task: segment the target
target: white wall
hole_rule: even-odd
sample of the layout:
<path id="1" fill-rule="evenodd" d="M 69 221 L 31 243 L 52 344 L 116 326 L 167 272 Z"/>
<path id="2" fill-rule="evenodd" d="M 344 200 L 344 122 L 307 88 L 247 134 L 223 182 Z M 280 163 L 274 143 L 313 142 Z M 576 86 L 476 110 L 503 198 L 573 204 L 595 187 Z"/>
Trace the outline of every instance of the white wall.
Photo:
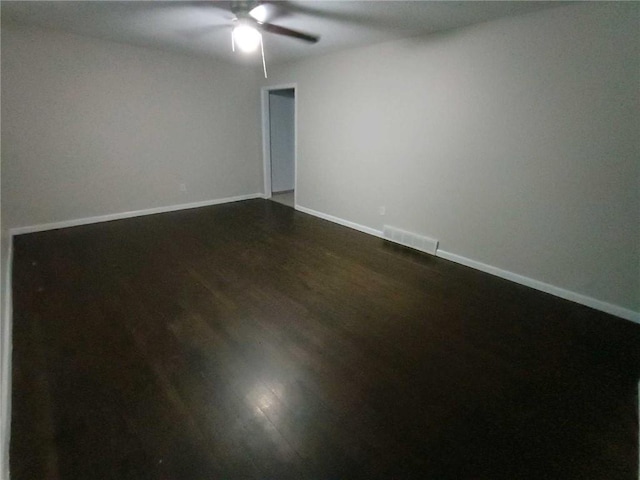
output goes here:
<path id="1" fill-rule="evenodd" d="M 295 101 L 293 88 L 286 90 L 278 90 L 270 92 L 269 97 L 271 161 L 271 183 L 273 192 L 279 192 L 293 190 L 295 183 L 295 129 Z"/>
<path id="2" fill-rule="evenodd" d="M 384 223 L 438 239 L 443 250 L 636 312 L 640 309 L 640 159 L 638 99 L 640 42 L 638 24 L 640 6 L 636 3 L 587 3 L 552 9 L 495 21 L 443 34 L 386 43 L 270 68 L 269 84 L 298 83 L 298 169 L 297 202 L 304 207 L 378 230 Z M 386 206 L 387 216 L 379 216 L 378 206 Z"/>
<path id="3" fill-rule="evenodd" d="M 260 126 L 259 69 L 216 63 L 211 59 L 194 58 L 43 30 L 2 26 L 2 205 L 5 224 L 11 227 L 27 226 L 256 193 L 262 190 Z M 179 184 L 186 184 L 187 192 L 181 192 Z"/>

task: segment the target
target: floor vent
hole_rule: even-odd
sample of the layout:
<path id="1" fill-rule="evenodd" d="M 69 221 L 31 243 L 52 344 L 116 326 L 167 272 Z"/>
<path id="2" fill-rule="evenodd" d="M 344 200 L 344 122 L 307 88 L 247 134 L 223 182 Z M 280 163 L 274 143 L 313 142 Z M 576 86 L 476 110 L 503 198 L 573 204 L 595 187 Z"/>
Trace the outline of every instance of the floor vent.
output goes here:
<path id="1" fill-rule="evenodd" d="M 388 225 L 384 225 L 383 230 L 383 239 L 396 243 L 424 252 L 435 255 L 438 245 L 438 241 L 434 239 L 409 232 Z"/>

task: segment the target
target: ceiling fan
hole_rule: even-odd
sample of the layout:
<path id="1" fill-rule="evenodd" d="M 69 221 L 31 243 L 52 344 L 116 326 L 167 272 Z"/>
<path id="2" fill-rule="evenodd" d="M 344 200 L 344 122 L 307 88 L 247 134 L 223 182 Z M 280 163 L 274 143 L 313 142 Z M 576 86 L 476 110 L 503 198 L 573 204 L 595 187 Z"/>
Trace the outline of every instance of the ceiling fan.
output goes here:
<path id="1" fill-rule="evenodd" d="M 235 1 L 227 2 L 228 8 L 234 16 L 231 21 L 232 32 L 231 37 L 233 51 L 237 48 L 244 52 L 253 52 L 260 46 L 261 50 L 264 72 L 266 78 L 266 64 L 264 58 L 264 47 L 262 39 L 262 33 L 269 33 L 292 38 L 313 44 L 318 42 L 319 36 L 280 26 L 269 22 L 269 20 L 277 16 L 285 3 L 278 4 L 255 0 L 251 1 Z"/>
<path id="2" fill-rule="evenodd" d="M 283 9 L 284 2 L 279 4 L 254 0 L 252 1 L 230 1 L 230 10 L 235 16 L 233 23 L 234 29 L 241 25 L 246 25 L 252 27 L 260 32 L 265 32 L 290 37 L 310 43 L 315 43 L 319 40 L 318 36 L 279 26 L 268 22 L 273 18 Z"/>

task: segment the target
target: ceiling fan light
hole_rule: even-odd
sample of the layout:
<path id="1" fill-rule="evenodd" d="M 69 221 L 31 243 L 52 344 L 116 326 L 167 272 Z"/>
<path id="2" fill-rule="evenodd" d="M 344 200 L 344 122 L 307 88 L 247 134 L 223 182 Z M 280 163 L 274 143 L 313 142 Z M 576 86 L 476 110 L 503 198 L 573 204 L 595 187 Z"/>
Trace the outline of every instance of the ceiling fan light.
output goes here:
<path id="1" fill-rule="evenodd" d="M 249 13 L 249 15 L 259 22 L 264 22 L 266 21 L 268 17 L 268 13 L 269 13 L 267 8 L 265 4 L 260 4 L 252 9 Z"/>
<path id="2" fill-rule="evenodd" d="M 261 40 L 261 34 L 253 26 L 241 24 L 237 26 L 233 29 L 233 39 L 237 47 L 242 51 L 247 53 L 255 51 L 260 44 Z"/>

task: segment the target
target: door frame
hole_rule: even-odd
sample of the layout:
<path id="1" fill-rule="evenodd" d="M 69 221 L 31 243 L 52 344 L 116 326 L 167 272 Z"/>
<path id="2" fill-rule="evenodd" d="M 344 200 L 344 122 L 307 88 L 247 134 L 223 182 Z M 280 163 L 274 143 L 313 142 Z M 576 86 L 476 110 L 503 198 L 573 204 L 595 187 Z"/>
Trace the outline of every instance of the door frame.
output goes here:
<path id="1" fill-rule="evenodd" d="M 261 88 L 261 106 L 262 128 L 263 171 L 264 179 L 264 198 L 268 199 L 272 197 L 271 166 L 270 116 L 269 107 L 269 92 L 277 90 L 294 89 L 294 206 L 297 207 L 297 190 L 298 168 L 297 156 L 298 148 L 298 88 L 296 83 L 291 83 L 272 86 L 266 86 Z"/>

